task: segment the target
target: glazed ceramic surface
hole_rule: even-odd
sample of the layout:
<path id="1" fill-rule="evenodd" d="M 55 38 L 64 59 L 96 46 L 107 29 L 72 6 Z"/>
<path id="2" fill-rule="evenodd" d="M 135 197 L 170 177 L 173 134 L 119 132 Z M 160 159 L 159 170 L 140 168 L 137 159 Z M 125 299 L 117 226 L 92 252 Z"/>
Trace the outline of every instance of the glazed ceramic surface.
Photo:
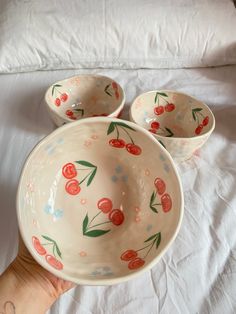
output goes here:
<path id="1" fill-rule="evenodd" d="M 39 143 L 30 154 L 23 169 L 18 189 L 17 202 L 18 221 L 23 240 L 33 257 L 44 267 L 59 277 L 81 284 L 99 285 L 104 284 L 112 284 L 127 280 L 155 265 L 178 233 L 183 213 L 183 195 L 180 181 L 171 157 L 167 151 L 146 130 L 131 122 L 108 118 L 88 118 L 59 128 Z"/>
<path id="2" fill-rule="evenodd" d="M 119 116 L 124 105 L 125 99 L 124 92 L 118 83 L 107 77 L 96 75 L 80 75 L 57 82 L 50 86 L 45 95 L 45 100 L 51 117 L 57 126 L 60 126 L 66 123 L 88 117 L 97 116 L 104 116 L 115 117 Z"/>
<path id="3" fill-rule="evenodd" d="M 191 157 L 193 153 L 205 143 L 215 127 L 215 119 L 210 109 L 205 104 L 186 94 L 174 91 L 160 90 L 162 91 L 153 91 L 142 94 L 135 99 L 130 110 L 130 119 L 134 122 L 140 125 L 151 132 L 154 136 L 170 153 L 175 160 L 175 161 L 180 162 Z"/>

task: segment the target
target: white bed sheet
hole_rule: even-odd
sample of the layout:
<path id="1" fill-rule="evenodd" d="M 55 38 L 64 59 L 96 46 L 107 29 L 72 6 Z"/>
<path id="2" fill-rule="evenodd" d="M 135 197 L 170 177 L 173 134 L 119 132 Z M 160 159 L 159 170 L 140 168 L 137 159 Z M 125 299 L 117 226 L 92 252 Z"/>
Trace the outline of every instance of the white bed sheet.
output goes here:
<path id="1" fill-rule="evenodd" d="M 158 88 L 176 89 L 193 95 L 210 105 L 216 117 L 216 128 L 206 145 L 189 160 L 178 166 L 184 188 L 185 210 L 182 226 L 175 242 L 156 266 L 149 272 L 129 282 L 109 287 L 99 287 L 79 286 L 61 297 L 50 310 L 51 314 L 79 313 L 110 314 L 136 313 L 140 314 L 169 313 L 236 313 L 236 233 L 235 229 L 236 211 L 236 66 L 219 68 L 174 70 L 94 70 L 89 72 L 107 75 L 119 81 L 126 91 L 127 101 L 123 117 L 127 119 L 130 102 L 141 92 Z M 15 210 L 15 199 L 18 180 L 25 158 L 36 143 L 55 128 L 48 116 L 44 103 L 44 93 L 48 85 L 62 78 L 79 73 L 88 73 L 88 71 L 65 70 L 4 75 L 0 75 L 0 198 L 1 202 L 0 213 L 0 273 L 4 270 L 17 252 L 17 224 Z"/>

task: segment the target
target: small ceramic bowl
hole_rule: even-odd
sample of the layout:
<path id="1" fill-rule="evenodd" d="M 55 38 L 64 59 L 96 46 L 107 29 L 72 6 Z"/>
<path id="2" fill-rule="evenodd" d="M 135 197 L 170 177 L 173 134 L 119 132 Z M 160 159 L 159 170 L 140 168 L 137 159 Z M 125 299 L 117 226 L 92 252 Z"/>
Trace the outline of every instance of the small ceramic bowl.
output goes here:
<path id="1" fill-rule="evenodd" d="M 131 106 L 130 113 L 130 120 L 140 125 L 151 132 L 154 136 L 170 153 L 176 162 L 180 162 L 189 159 L 195 151 L 201 147 L 207 140 L 214 129 L 215 125 L 215 120 L 213 114 L 207 105 L 200 101 L 186 94 L 180 92 L 167 90 L 162 90 L 158 91 L 152 91 L 142 94 L 135 99 Z"/>
<path id="2" fill-rule="evenodd" d="M 106 285 L 118 283 L 130 279 L 155 265 L 177 235 L 183 215 L 183 195 L 180 180 L 173 162 L 168 152 L 154 139 L 152 135 L 141 127 L 133 123 L 117 119 L 101 118 L 89 118 L 68 124 L 56 130 L 40 142 L 29 155 L 22 172 L 19 184 L 17 198 L 17 212 L 20 231 L 27 248 L 38 263 L 55 275 L 78 284 L 99 285 Z"/>
<path id="3" fill-rule="evenodd" d="M 63 124 L 88 117 L 100 116 L 117 117 L 119 116 L 124 106 L 125 100 L 124 91 L 118 83 L 108 77 L 97 75 L 79 75 L 55 83 L 49 87 L 45 95 L 45 99 L 51 118 L 57 126 L 64 125 Z"/>

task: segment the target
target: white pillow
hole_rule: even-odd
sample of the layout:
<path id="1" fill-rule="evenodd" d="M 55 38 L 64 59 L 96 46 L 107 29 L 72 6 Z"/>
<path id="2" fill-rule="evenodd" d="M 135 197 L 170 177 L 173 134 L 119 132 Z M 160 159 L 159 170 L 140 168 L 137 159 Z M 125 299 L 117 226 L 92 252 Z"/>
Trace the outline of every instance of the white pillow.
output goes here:
<path id="1" fill-rule="evenodd" d="M 0 9 L 0 72 L 15 72 L 54 69 L 108 67 L 117 68 L 169 68 L 192 67 L 215 66 L 236 63 L 236 10 L 231 0 L 138 0 L 100 1 L 88 0 L 80 1 L 72 0 L 68 1 L 60 0 L 27 0 L 23 1 L 1 0 Z"/>

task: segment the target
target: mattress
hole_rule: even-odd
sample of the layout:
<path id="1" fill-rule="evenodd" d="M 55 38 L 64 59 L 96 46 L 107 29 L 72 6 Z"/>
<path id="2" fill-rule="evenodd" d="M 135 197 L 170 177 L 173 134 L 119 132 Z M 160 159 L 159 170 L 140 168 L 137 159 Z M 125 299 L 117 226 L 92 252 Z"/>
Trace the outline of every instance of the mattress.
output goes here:
<path id="1" fill-rule="evenodd" d="M 0 75 L 0 197 L 1 203 L 0 214 L 0 274 L 17 254 L 18 237 L 15 204 L 16 191 L 20 173 L 25 159 L 36 143 L 55 128 L 48 115 L 44 101 L 44 94 L 48 86 L 61 79 L 80 73 L 95 73 L 109 76 L 118 81 L 124 88 L 126 95 L 125 109 L 122 118 L 128 119 L 129 106 L 137 95 L 148 90 L 159 89 L 173 89 L 188 93 L 205 102 L 211 107 L 216 119 L 216 128 L 206 144 L 189 160 L 177 166 L 182 182 L 185 200 L 185 211 L 183 221 L 178 235 L 171 247 L 152 270 L 131 281 L 117 285 L 105 287 L 78 286 L 65 294 L 54 304 L 49 313 L 54 314 L 76 313 L 113 314 L 136 313 L 140 314 L 169 313 L 236 313 L 236 234 L 235 230 L 236 212 L 236 127 L 236 65 L 215 68 L 141 70 L 116 70 L 112 69 L 44 71 Z"/>

